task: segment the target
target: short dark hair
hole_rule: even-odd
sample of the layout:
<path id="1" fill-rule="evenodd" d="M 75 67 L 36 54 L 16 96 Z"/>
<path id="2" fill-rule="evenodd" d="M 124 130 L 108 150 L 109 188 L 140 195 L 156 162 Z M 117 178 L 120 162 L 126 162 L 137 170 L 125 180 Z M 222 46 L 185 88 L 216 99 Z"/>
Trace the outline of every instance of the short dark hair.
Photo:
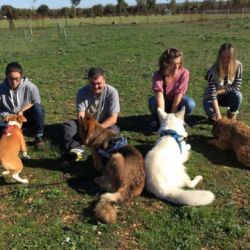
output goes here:
<path id="1" fill-rule="evenodd" d="M 10 63 L 6 66 L 6 70 L 5 74 L 6 72 L 6 77 L 7 77 L 9 73 L 14 72 L 19 72 L 22 76 L 22 71 L 23 73 L 21 65 L 17 62 L 12 62 Z"/>
<path id="2" fill-rule="evenodd" d="M 93 80 L 100 76 L 104 76 L 104 70 L 98 67 L 93 67 L 89 69 L 88 74 L 88 78 L 89 80 Z"/>

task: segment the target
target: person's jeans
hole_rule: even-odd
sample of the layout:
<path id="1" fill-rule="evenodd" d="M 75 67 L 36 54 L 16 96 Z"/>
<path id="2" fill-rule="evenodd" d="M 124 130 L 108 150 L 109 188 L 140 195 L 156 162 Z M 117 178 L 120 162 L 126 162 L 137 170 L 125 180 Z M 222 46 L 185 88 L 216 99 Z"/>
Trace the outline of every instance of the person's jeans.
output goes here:
<path id="1" fill-rule="evenodd" d="M 26 119 L 27 119 L 27 123 L 23 123 L 24 127 L 32 127 L 34 135 L 37 136 L 43 136 L 44 132 L 44 110 L 41 104 L 35 103 L 30 109 L 26 110 L 23 114 Z"/>
<path id="2" fill-rule="evenodd" d="M 191 113 L 192 113 L 195 108 L 196 104 L 194 100 L 191 97 L 184 95 L 178 107 L 178 111 L 179 110 L 184 106 L 185 106 L 185 114 L 187 115 Z M 152 96 L 148 99 L 149 109 L 151 114 L 154 120 L 158 121 L 158 117 L 157 106 L 156 100 L 154 96 Z M 165 104 L 165 111 L 169 113 L 171 112 L 172 105 L 172 101 L 166 101 Z"/>
<path id="3" fill-rule="evenodd" d="M 243 98 L 241 92 L 239 91 L 233 91 L 223 95 L 218 95 L 217 97 L 218 103 L 220 106 L 227 107 L 229 108 L 230 112 L 234 113 L 234 112 L 238 111 L 239 108 L 241 104 Z M 213 108 L 212 101 L 204 98 L 203 101 L 203 106 L 206 113 L 208 117 L 212 117 L 214 114 L 215 113 Z"/>

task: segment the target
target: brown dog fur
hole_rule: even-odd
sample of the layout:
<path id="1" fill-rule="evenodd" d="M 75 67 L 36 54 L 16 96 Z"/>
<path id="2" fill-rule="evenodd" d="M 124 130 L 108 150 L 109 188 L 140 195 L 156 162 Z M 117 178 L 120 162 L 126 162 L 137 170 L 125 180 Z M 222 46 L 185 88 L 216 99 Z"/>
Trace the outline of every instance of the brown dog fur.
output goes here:
<path id="1" fill-rule="evenodd" d="M 25 141 L 21 129 L 22 123 L 27 121 L 25 117 L 21 115 L 9 115 L 3 120 L 9 123 L 8 124 L 1 137 L 0 142 L 0 165 L 5 171 L 1 174 L 6 175 L 11 174 L 13 179 L 21 183 L 28 183 L 28 180 L 20 178 L 19 175 L 23 168 L 22 162 L 18 155 L 19 155 L 19 151 L 23 151 L 23 155 L 27 157 L 27 150 Z"/>
<path id="2" fill-rule="evenodd" d="M 234 151 L 239 162 L 248 167 L 250 167 L 250 127 L 243 123 L 239 121 L 226 118 L 222 118 L 214 123 L 212 130 L 212 134 L 216 137 L 208 141 L 209 145 L 213 145 L 222 150 L 230 150 Z"/>
<path id="3" fill-rule="evenodd" d="M 136 148 L 130 145 L 125 145 L 119 149 L 116 150 L 107 161 L 107 163 L 103 167 L 102 162 L 97 150 L 101 149 L 106 150 L 109 146 L 109 141 L 118 136 L 110 130 L 104 128 L 94 119 L 87 115 L 86 115 L 82 122 L 83 127 L 82 130 L 83 143 L 90 148 L 92 153 L 94 166 L 97 170 L 102 172 L 101 176 L 95 179 L 96 183 L 104 190 L 108 192 L 101 195 L 99 200 L 94 210 L 95 216 L 97 219 L 105 223 L 112 223 L 116 221 L 117 213 L 117 205 L 122 203 L 129 199 L 140 195 L 143 189 L 145 181 L 144 162 L 143 156 L 141 154 Z"/>

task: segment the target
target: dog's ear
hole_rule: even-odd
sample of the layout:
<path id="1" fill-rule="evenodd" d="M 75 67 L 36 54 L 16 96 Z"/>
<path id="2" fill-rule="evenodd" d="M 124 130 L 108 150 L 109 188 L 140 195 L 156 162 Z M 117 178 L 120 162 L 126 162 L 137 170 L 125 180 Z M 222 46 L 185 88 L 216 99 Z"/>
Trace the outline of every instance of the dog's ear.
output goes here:
<path id="1" fill-rule="evenodd" d="M 96 120 L 94 119 L 87 119 L 83 118 L 81 127 L 80 132 L 83 140 L 83 144 L 86 145 L 88 145 L 91 139 L 91 138 L 95 137 L 96 131 Z"/>
<path id="2" fill-rule="evenodd" d="M 157 112 L 158 110 L 158 116 L 160 120 L 164 120 L 167 116 L 168 115 L 164 110 L 159 107 L 158 106 Z"/>
<path id="3" fill-rule="evenodd" d="M 22 122 L 27 122 L 27 119 L 22 115 L 18 115 L 17 117 L 17 121 Z"/>
<path id="4" fill-rule="evenodd" d="M 176 115 L 177 118 L 184 120 L 185 110 L 185 106 L 183 106 L 180 111 L 177 112 Z"/>
<path id="5" fill-rule="evenodd" d="M 17 121 L 17 115 L 15 114 L 9 114 L 3 118 L 4 123 L 5 122 L 12 121 Z"/>
<path id="6" fill-rule="evenodd" d="M 86 120 L 90 120 L 94 119 L 94 118 L 93 114 L 92 114 L 87 111 L 85 111 L 85 113 L 84 117 Z"/>
<path id="7" fill-rule="evenodd" d="M 7 115 L 3 117 L 2 120 L 4 122 L 8 122 L 10 117 L 10 115 Z"/>

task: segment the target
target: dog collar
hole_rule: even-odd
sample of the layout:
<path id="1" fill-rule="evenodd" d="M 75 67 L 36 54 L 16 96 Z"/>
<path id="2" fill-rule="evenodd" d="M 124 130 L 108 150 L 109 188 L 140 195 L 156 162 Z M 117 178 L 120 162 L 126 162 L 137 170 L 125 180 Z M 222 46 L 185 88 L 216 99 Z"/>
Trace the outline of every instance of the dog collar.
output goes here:
<path id="1" fill-rule="evenodd" d="M 5 134 L 10 135 L 13 129 L 16 125 L 9 125 L 5 127 L 4 132 Z"/>
<path id="2" fill-rule="evenodd" d="M 110 158 L 112 154 L 116 151 L 117 151 L 123 147 L 123 146 L 127 145 L 127 139 L 125 137 L 121 136 L 121 137 L 112 138 L 109 142 L 109 146 L 108 149 L 104 150 L 105 149 L 99 149 L 98 152 L 101 157 L 106 158 Z"/>
<path id="3" fill-rule="evenodd" d="M 174 138 L 178 145 L 180 149 L 181 154 L 182 153 L 182 149 L 181 142 L 184 141 L 184 137 L 180 135 L 175 131 L 170 129 L 166 129 L 168 130 L 162 130 L 160 133 L 160 137 L 166 136 L 170 136 Z"/>

